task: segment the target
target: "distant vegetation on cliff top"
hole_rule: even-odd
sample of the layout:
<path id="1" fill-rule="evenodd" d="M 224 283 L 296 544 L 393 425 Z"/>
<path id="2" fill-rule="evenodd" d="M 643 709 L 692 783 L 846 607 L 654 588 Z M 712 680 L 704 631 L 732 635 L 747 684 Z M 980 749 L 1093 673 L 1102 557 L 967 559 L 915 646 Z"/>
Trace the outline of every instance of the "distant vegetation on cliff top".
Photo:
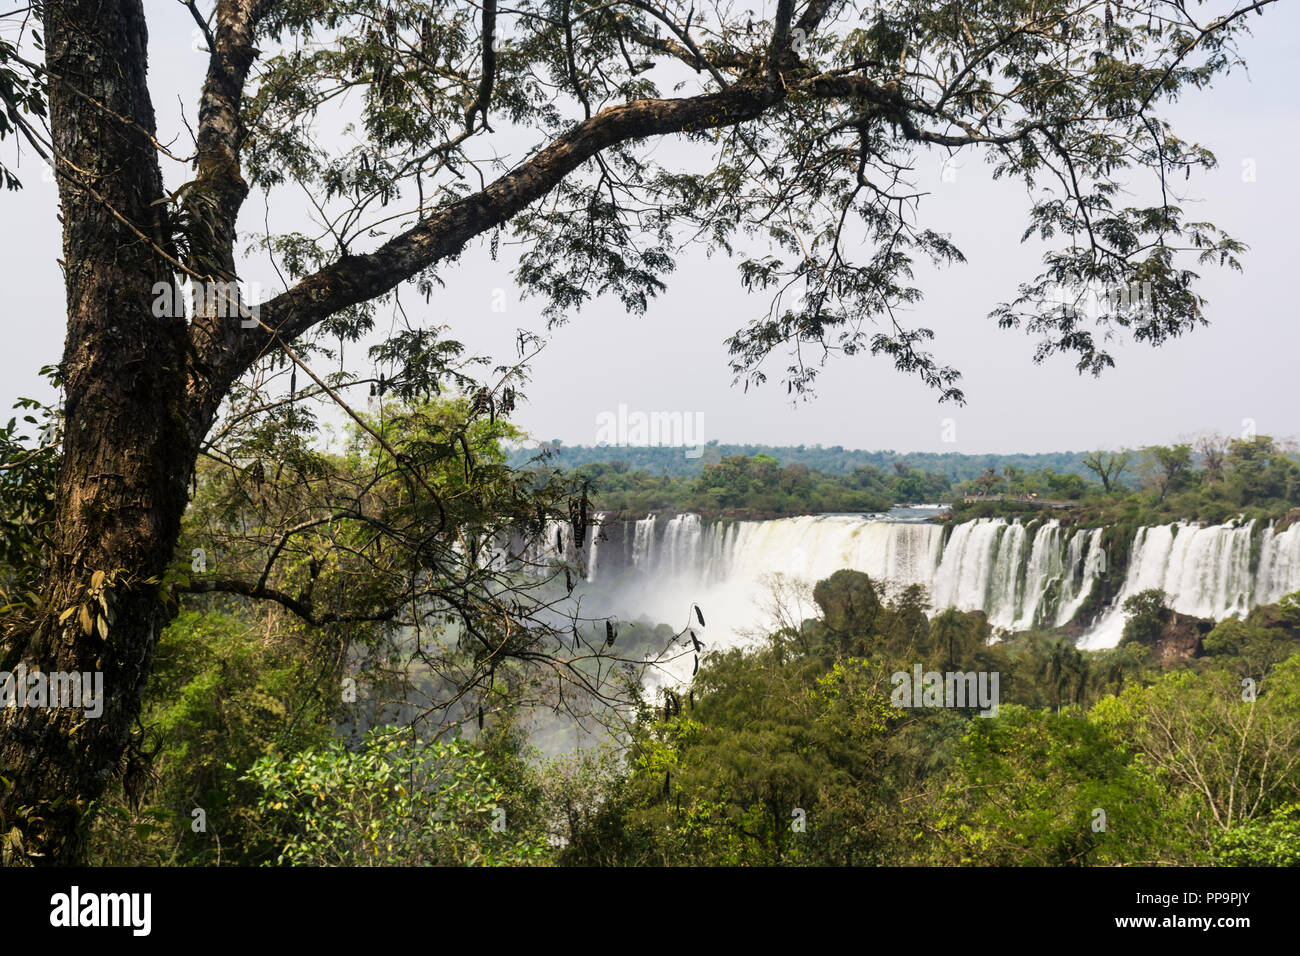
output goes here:
<path id="1" fill-rule="evenodd" d="M 1090 524 L 1119 523 L 1156 524 L 1179 520 L 1221 522 L 1239 515 L 1262 520 L 1282 518 L 1300 507 L 1300 457 L 1291 446 L 1266 435 L 1232 439 L 1209 435 L 1193 442 L 1131 450 L 1017 456 L 905 455 L 814 448 L 778 449 L 786 458 L 764 452 L 718 456 L 725 449 L 755 446 L 706 445 L 701 456 L 687 460 L 681 448 L 552 448 L 539 459 L 537 450 L 511 454 L 516 465 L 532 459 L 535 467 L 561 470 L 590 481 L 597 507 L 615 512 L 694 511 L 708 516 L 760 518 L 802 514 L 884 511 L 895 505 L 926 502 L 952 502 L 954 518 L 989 517 L 1039 509 L 1044 502 L 1069 503 L 1069 518 Z M 692 471 L 677 473 L 634 466 L 635 461 L 690 463 Z M 947 470 L 926 470 L 910 462 L 928 457 L 969 478 L 955 480 Z M 855 455 L 887 462 L 883 466 L 863 463 L 844 471 Z M 824 468 L 813 467 L 798 456 L 828 463 Z M 999 461 L 985 466 L 971 474 L 974 462 Z M 1015 461 L 1039 461 L 1038 467 L 1023 467 Z"/>
<path id="2" fill-rule="evenodd" d="M 716 464 L 729 457 L 765 455 L 774 459 L 781 465 L 799 465 L 830 475 L 847 475 L 864 466 L 890 472 L 900 463 L 906 468 L 947 477 L 953 483 L 974 479 L 990 468 L 998 470 L 1008 466 L 1028 471 L 1044 470 L 1088 476 L 1089 472 L 1083 461 L 1085 452 L 1059 452 L 1036 454 L 961 454 L 954 452 L 932 453 L 901 453 L 891 450 L 867 451 L 816 445 L 782 446 L 709 442 L 700 447 L 700 455 L 687 457 L 687 449 L 675 446 L 653 446 L 567 445 L 554 441 L 537 447 L 515 449 L 508 454 L 508 464 L 517 467 L 525 466 L 542 450 L 549 451 L 551 464 L 567 471 L 591 463 L 622 463 L 626 471 L 643 471 L 656 476 L 663 474 L 677 477 L 698 475 L 706 464 Z"/>

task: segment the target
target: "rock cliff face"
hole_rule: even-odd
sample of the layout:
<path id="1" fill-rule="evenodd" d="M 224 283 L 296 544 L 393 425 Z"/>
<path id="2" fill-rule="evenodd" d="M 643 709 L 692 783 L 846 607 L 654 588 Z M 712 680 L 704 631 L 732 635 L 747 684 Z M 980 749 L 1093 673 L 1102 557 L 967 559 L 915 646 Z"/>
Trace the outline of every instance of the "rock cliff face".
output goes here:
<path id="1" fill-rule="evenodd" d="M 1179 661 L 1204 656 L 1205 652 L 1202 645 L 1203 638 L 1213 629 L 1215 621 L 1182 614 L 1175 611 L 1171 615 L 1155 645 L 1155 657 L 1163 667 Z"/>

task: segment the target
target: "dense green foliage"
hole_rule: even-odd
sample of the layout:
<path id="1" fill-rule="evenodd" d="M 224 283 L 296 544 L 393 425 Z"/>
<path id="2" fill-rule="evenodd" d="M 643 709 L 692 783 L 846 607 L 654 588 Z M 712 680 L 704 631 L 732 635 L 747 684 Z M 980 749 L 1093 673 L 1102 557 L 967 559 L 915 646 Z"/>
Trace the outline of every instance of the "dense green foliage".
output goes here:
<path id="1" fill-rule="evenodd" d="M 1292 803 L 1274 810 L 1269 817 L 1250 821 L 1221 835 L 1216 843 L 1216 860 L 1224 865 L 1239 866 L 1275 866 L 1300 867 L 1300 804 Z"/>
<path id="2" fill-rule="evenodd" d="M 1088 475 L 1083 453 L 1063 452 L 1032 454 L 964 454 L 953 452 L 909 452 L 853 450 L 837 446 L 779 446 L 706 442 L 698 456 L 688 457 L 684 448 L 654 445 L 637 446 L 567 445 L 556 440 L 536 447 L 519 447 L 509 452 L 508 461 L 514 467 L 525 467 L 544 454 L 548 465 L 569 471 L 590 464 L 607 464 L 622 472 L 643 471 L 655 476 L 691 477 L 727 458 L 764 455 L 775 459 L 781 466 L 800 465 L 827 475 L 848 475 L 862 467 L 888 473 L 900 466 L 906 470 L 944 476 L 954 483 L 972 480 L 988 470 L 1010 467 L 1027 472 L 1051 469 L 1063 474 Z"/>
<path id="3" fill-rule="evenodd" d="M 1088 525 L 1136 527 L 1189 519 L 1217 523 L 1239 516 L 1267 520 L 1287 517 L 1300 506 L 1300 458 L 1293 449 L 1266 435 L 1231 440 L 1208 435 L 1194 445 L 1148 446 L 1136 452 L 1007 456 L 909 455 L 849 452 L 843 450 L 709 445 L 698 458 L 685 458 L 681 449 L 552 446 L 540 461 L 536 452 L 513 451 L 506 460 L 516 465 L 530 464 L 536 474 L 568 466 L 570 474 L 590 481 L 597 507 L 613 512 L 692 511 L 707 516 L 762 517 L 833 512 L 874 512 L 894 506 L 927 502 L 952 503 L 954 520 L 1033 513 L 1044 503 L 1067 503 L 1070 520 Z"/>
<path id="4" fill-rule="evenodd" d="M 1028 506 L 1021 500 L 1035 494 L 1042 499 L 1073 499 L 1070 519 L 1092 526 L 1133 527 L 1185 520 L 1219 523 L 1241 516 L 1258 520 L 1294 519 L 1300 508 L 1300 457 L 1293 448 L 1267 435 L 1231 439 L 1207 435 L 1193 444 L 1144 447 L 1139 453 L 1127 455 L 1121 481 L 1132 479 L 1139 487 L 1127 487 L 1106 467 L 1115 456 L 1100 452 L 1088 457 L 1103 470 L 1093 472 L 1096 482 L 1048 471 L 1024 472 L 1010 467 L 999 474 L 990 470 L 953 490 L 955 499 L 965 495 L 998 496 L 997 500 L 973 503 L 954 500 L 954 519 L 1024 511 Z M 1103 474 L 1111 486 L 1108 492 L 1103 486 Z"/>
<path id="5" fill-rule="evenodd" d="M 162 746 L 142 809 L 131 811 L 124 800 L 103 814 L 94 838 L 99 859 L 115 862 L 216 862 L 219 841 L 222 862 L 328 864 L 1105 865 L 1169 864 L 1292 865 L 1300 794 L 1300 630 L 1296 598 L 1216 628 L 1205 657 L 1157 667 L 1148 648 L 1134 641 L 1109 652 L 1079 652 L 1067 640 L 1031 633 L 992 645 L 984 615 L 954 611 L 930 614 L 917 588 L 889 598 L 861 572 L 840 571 L 813 589 L 819 616 L 776 631 L 756 647 L 709 654 L 692 684 L 643 709 L 620 748 L 579 751 L 545 764 L 526 748 L 516 720 L 500 714 L 473 740 L 426 741 L 397 727 L 373 732 L 350 747 L 331 737 L 327 714 L 307 713 L 292 736 L 272 717 L 294 702 L 299 676 L 271 665 L 295 643 L 278 641 L 234 668 L 224 656 L 244 634 L 231 617 L 186 615 L 169 632 L 166 648 L 207 648 L 198 654 L 168 656 L 150 696 Z M 924 671 L 997 673 L 1000 677 L 997 713 L 941 695 L 940 706 L 896 706 L 892 688 L 918 665 Z M 190 807 L 207 806 L 208 832 L 191 831 Z M 1243 693 L 1242 666 L 1250 672 L 1252 693 Z M 235 694 L 212 694 L 217 678 Z"/>
<path id="6" fill-rule="evenodd" d="M 898 503 L 941 501 L 950 492 L 950 483 L 942 476 L 897 467 L 889 474 L 872 467 L 860 467 L 846 475 L 823 474 L 798 464 L 782 466 L 774 458 L 761 454 L 748 458 L 742 456 L 728 457 L 715 464 L 706 464 L 696 477 L 653 476 L 645 472 L 627 472 L 616 466 L 598 463 L 584 465 L 572 474 L 590 481 L 596 506 L 607 511 L 642 513 L 654 510 L 694 511 L 707 516 L 764 517 L 831 512 L 880 512 Z"/>
<path id="7" fill-rule="evenodd" d="M 1146 646 L 1152 646 L 1156 644 L 1171 616 L 1171 610 L 1166 606 L 1167 597 L 1161 589 L 1148 589 L 1126 599 L 1122 607 L 1127 616 L 1123 632 L 1123 642 L 1133 641 Z"/>
<path id="8" fill-rule="evenodd" d="M 162 635 L 141 721 L 144 730 L 120 787 L 112 791 L 96 821 L 94 861 L 101 863 L 148 865 L 260 861 L 279 851 L 253 817 L 256 789 L 241 777 L 252 763 L 270 753 L 294 753 L 329 742 L 336 696 L 321 692 L 333 684 L 339 652 L 336 635 L 315 635 L 286 616 L 272 612 L 257 616 L 215 609 L 183 611 Z M 202 828 L 196 830 L 195 810 L 202 811 Z"/>
<path id="9" fill-rule="evenodd" d="M 884 603 L 864 576 L 843 571 L 817 589 L 822 618 L 773 636 L 762 647 L 710 656 L 693 685 L 691 704 L 664 717 L 649 715 L 636 731 L 624 778 L 611 785 L 603 808 L 583 821 L 560 858 L 569 863 L 915 864 L 1042 865 L 1288 862 L 1295 858 L 1285 848 L 1300 787 L 1300 630 L 1280 625 L 1275 636 L 1289 647 L 1289 659 L 1256 672 L 1259 696 L 1246 701 L 1229 661 L 1212 656 L 1160 672 L 1140 646 L 1083 654 L 1064 642 L 1032 634 L 990 647 L 981 616 L 947 612 L 927 621 L 912 595 Z M 924 668 L 1001 672 L 1001 709 L 988 718 L 954 707 L 899 709 L 890 706 L 891 674 Z"/>
<path id="10" fill-rule="evenodd" d="M 33 589 L 45 564 L 43 549 L 47 545 L 57 471 L 63 419 L 61 410 L 30 398 L 19 398 L 14 405 L 15 414 L 0 430 L 0 604 L 5 606 L 3 613 L 34 605 L 37 599 Z M 41 373 L 54 387 L 59 385 L 58 369 L 48 366 L 41 369 Z M 0 69 L 0 84 L 5 79 Z"/>
<path id="11" fill-rule="evenodd" d="M 503 865 L 536 862 L 546 854 L 545 840 L 510 821 L 505 791 L 493 776 L 489 757 L 479 748 L 456 738 L 444 744 L 412 739 L 396 727 L 372 731 L 354 752 L 335 742 L 325 749 L 288 757 L 265 757 L 255 763 L 246 777 L 259 787 L 258 811 L 264 822 L 289 834 L 277 862 L 300 865 Z"/>

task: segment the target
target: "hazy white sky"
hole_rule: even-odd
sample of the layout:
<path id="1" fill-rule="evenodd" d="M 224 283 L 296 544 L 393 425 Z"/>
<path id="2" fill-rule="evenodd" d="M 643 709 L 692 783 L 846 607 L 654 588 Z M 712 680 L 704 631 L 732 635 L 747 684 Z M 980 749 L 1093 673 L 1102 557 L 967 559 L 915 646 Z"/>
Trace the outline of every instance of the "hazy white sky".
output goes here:
<path id="1" fill-rule="evenodd" d="M 1295 182 L 1300 143 L 1300 108 L 1293 83 L 1300 47 L 1300 14 L 1295 3 L 1281 2 L 1252 23 L 1256 33 L 1241 43 L 1250 71 L 1236 71 L 1208 92 L 1189 94 L 1170 114 L 1181 137 L 1207 145 L 1218 155 L 1221 168 L 1193 179 L 1185 188 L 1199 200 L 1193 218 L 1211 220 L 1250 245 L 1243 274 L 1208 268 L 1199 289 L 1209 300 L 1210 326 L 1157 350 L 1130 344 L 1115 348 L 1117 366 L 1098 379 L 1078 376 L 1067 357 L 1034 366 L 1033 341 L 1021 333 L 999 330 L 986 313 L 1038 270 L 1035 249 L 1019 245 L 1027 207 L 1021 185 L 992 182 L 976 155 L 964 156 L 954 182 L 943 182 L 940 153 L 917 155 L 917 184 L 932 191 L 920 208 L 927 226 L 950 233 L 969 260 L 966 265 L 919 275 L 926 296 L 911 318 L 936 330 L 935 357 L 963 370 L 967 406 L 937 405 L 930 391 L 872 356 L 834 359 L 819 379 L 815 399 L 794 406 L 776 383 L 745 393 L 732 385 L 724 339 L 763 309 L 765 301 L 745 295 L 728 260 L 684 255 L 666 293 L 644 318 L 625 315 L 616 300 L 599 300 L 552 334 L 515 420 L 537 438 L 589 444 L 596 440 L 598 414 L 626 405 L 633 410 L 700 413 L 705 440 L 967 453 L 1070 450 L 1167 442 L 1208 429 L 1236 435 L 1250 418 L 1262 434 L 1300 435 L 1293 381 L 1300 336 L 1294 289 L 1300 198 Z M 64 314 L 55 187 L 24 162 L 25 190 L 0 196 L 0 260 L 3 264 L 6 347 L 0 351 L 0 411 L 19 395 L 49 396 L 35 370 L 61 356 Z M 427 306 L 412 292 L 403 297 L 409 312 L 441 326 L 475 351 L 510 360 L 517 327 L 542 329 L 539 300 L 520 300 L 510 276 L 505 244 L 500 263 L 476 246 L 443 273 L 448 285 Z M 183 7 L 169 0 L 146 0 L 151 26 L 151 84 L 163 139 L 180 131 L 178 96 L 192 122 L 206 56 L 192 49 L 193 25 Z M 241 226 L 261 228 L 262 196 L 250 196 Z M 497 289 L 505 289 L 505 313 L 492 310 Z M 1254 182 L 1242 177 L 1246 161 L 1253 164 Z"/>

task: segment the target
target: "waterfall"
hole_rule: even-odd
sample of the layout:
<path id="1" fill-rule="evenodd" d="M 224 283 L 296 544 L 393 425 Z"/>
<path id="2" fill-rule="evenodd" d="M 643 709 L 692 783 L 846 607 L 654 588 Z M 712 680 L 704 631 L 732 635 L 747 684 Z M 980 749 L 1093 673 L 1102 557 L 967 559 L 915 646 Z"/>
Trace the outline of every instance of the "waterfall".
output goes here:
<path id="1" fill-rule="evenodd" d="M 590 583 L 596 580 L 598 560 L 598 555 L 601 526 L 605 517 L 605 512 L 598 512 L 593 517 L 590 523 L 588 551 L 588 562 L 586 580 Z"/>
<path id="2" fill-rule="evenodd" d="M 1086 628 L 1079 645 L 1089 648 L 1113 647 L 1121 638 L 1124 624 L 1123 601 L 1141 591 L 1159 587 L 1179 613 L 1217 619 L 1240 614 L 1300 589 L 1300 525 L 1280 532 L 1241 521 L 1208 527 L 1188 522 L 1137 529 L 1125 576 L 1114 599 L 1090 621 L 1074 621 L 1111 565 L 1102 546 L 1103 529 L 1064 527 L 1057 518 L 1026 523 L 998 518 L 978 518 L 952 527 L 875 515 L 819 515 L 759 521 L 703 520 L 696 514 L 680 514 L 609 523 L 602 513 L 593 524 L 586 571 L 591 593 L 614 611 L 684 626 L 692 601 L 706 608 L 722 647 L 761 627 L 774 575 L 810 585 L 844 568 L 862 571 L 894 593 L 912 584 L 925 587 L 932 608 L 985 612 L 994 628 L 1011 631 L 1081 624 Z M 553 555 L 557 529 L 567 558 L 573 551 L 571 535 L 562 524 L 549 527 L 544 549 Z M 602 547 L 595 544 L 602 527 L 609 537 Z"/>
<path id="3" fill-rule="evenodd" d="M 1092 584 L 1104 571 L 1105 559 L 1101 543 L 1103 529 L 1079 530 L 1070 539 L 1067 557 L 1067 565 L 1061 591 L 1060 604 L 1055 622 L 1058 626 L 1066 624 L 1073 618 L 1090 594 Z"/>
<path id="4" fill-rule="evenodd" d="M 1024 590 L 1021 586 L 1021 568 L 1024 558 L 1026 535 L 1025 528 L 1017 523 L 1005 527 L 998 542 L 992 575 L 989 584 L 990 617 L 994 624 L 1005 626 L 1012 622 Z M 1032 546 L 1030 563 L 1032 567 L 1042 548 L 1037 535 Z"/>
<path id="5" fill-rule="evenodd" d="M 666 526 L 662 548 L 657 565 L 658 569 L 670 575 L 684 574 L 693 570 L 700 557 L 700 545 L 702 536 L 700 516 L 693 514 L 680 514 L 671 519 Z"/>
<path id="6" fill-rule="evenodd" d="M 1300 523 L 1276 535 L 1271 522 L 1262 537 L 1259 569 L 1256 579 L 1256 603 L 1261 604 L 1273 603 L 1296 589 L 1295 583 L 1300 577 Z"/>
<path id="7" fill-rule="evenodd" d="M 635 567 L 647 569 L 650 567 L 653 557 L 655 518 L 653 514 L 636 522 L 632 553 L 632 562 Z"/>
<path id="8" fill-rule="evenodd" d="M 1137 530 L 1125 582 L 1108 612 L 1101 617 L 1080 645 L 1088 648 L 1113 647 L 1121 640 L 1125 618 L 1122 605 L 1129 597 L 1148 589 L 1164 590 L 1168 605 L 1175 611 L 1193 616 L 1217 619 L 1245 614 L 1254 605 L 1274 601 L 1300 587 L 1300 566 L 1291 562 L 1296 542 L 1291 529 L 1273 536 L 1271 525 L 1263 534 L 1258 574 L 1251 574 L 1251 545 L 1254 523 L 1205 526 L 1183 522 Z"/>
<path id="9" fill-rule="evenodd" d="M 957 526 L 945 548 L 931 588 L 932 605 L 938 609 L 951 607 L 967 610 L 991 610 L 999 603 L 1009 603 L 1005 594 L 994 595 L 990 586 L 996 564 L 997 552 L 1008 525 L 1000 519 L 978 519 Z"/>
<path id="10" fill-rule="evenodd" d="M 1017 623 L 1024 628 L 1055 623 L 1054 610 L 1046 600 L 1054 588 L 1057 595 L 1064 581 L 1065 555 L 1061 546 L 1061 530 L 1058 522 L 1052 521 L 1040 530 L 1035 543 L 1035 553 L 1031 560 L 1030 581 L 1026 586 L 1027 600 L 1025 611 Z"/>

